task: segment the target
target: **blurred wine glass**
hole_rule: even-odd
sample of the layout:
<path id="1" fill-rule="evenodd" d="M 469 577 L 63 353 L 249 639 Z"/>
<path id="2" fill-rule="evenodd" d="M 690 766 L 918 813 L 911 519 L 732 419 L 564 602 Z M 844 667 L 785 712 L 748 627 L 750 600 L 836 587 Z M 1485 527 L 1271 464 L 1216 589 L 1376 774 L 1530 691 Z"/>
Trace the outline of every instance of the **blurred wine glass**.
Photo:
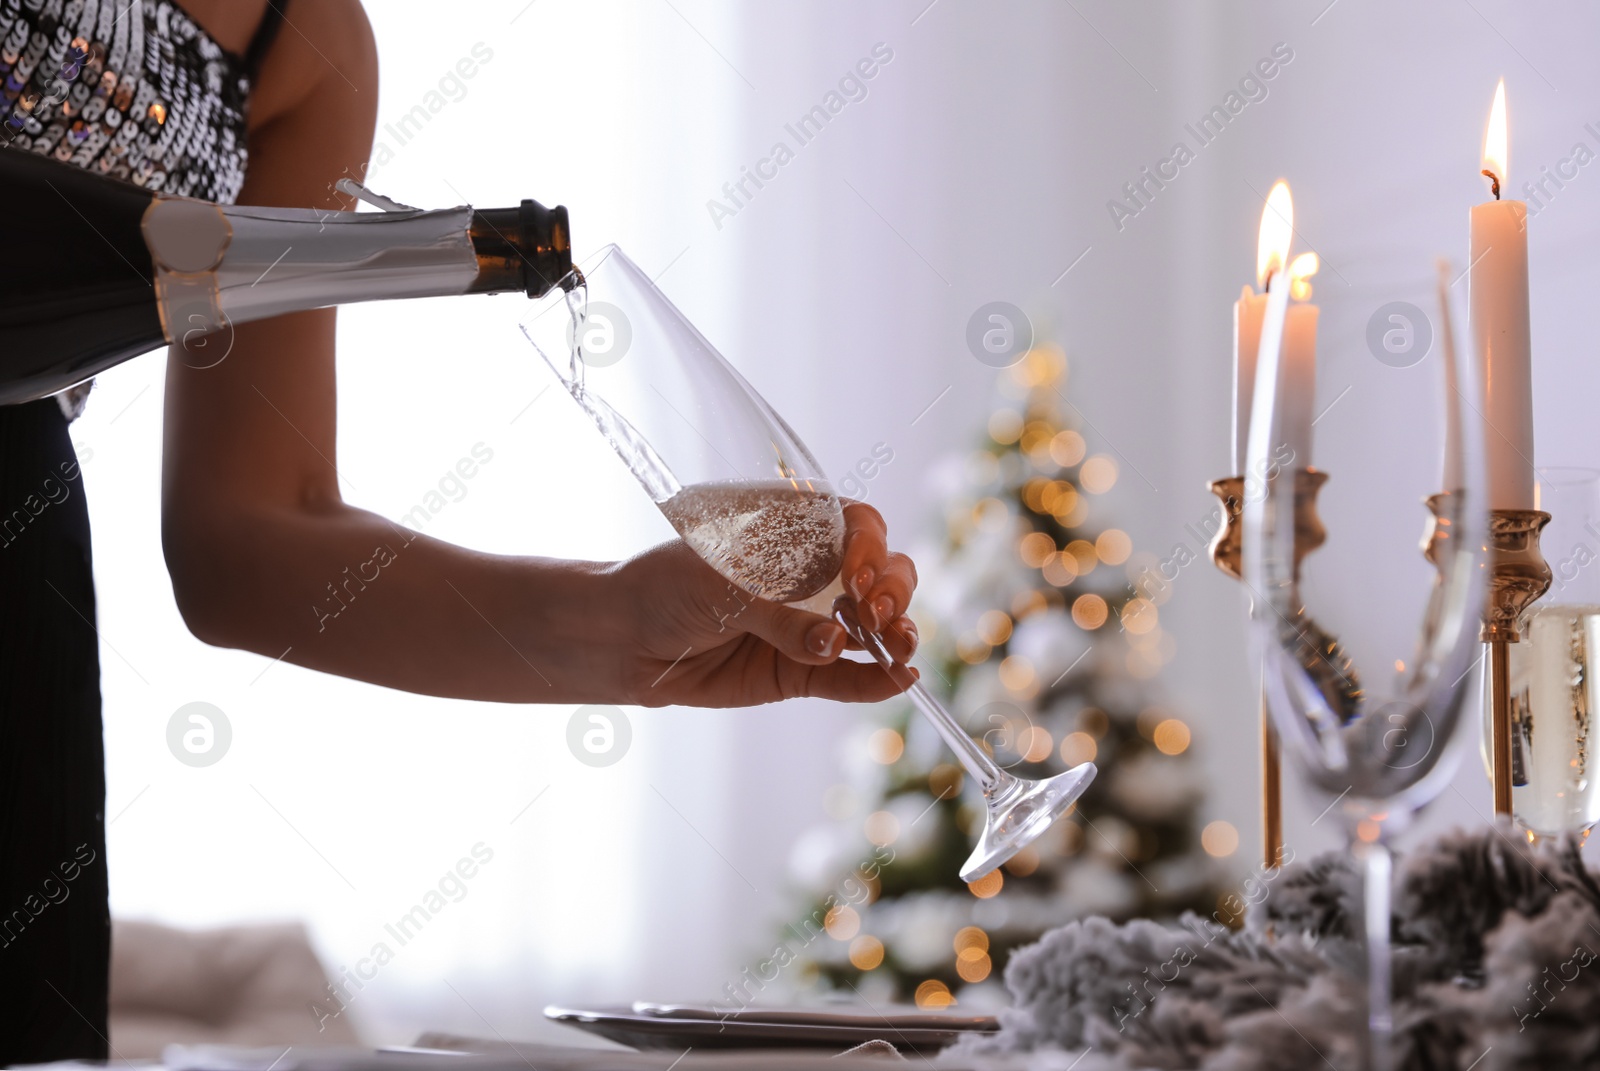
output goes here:
<path id="1" fill-rule="evenodd" d="M 1446 471 L 1460 474 L 1460 484 L 1429 499 L 1437 518 L 1429 554 L 1437 572 L 1414 665 L 1386 698 L 1349 689 L 1347 663 L 1333 656 L 1339 644 L 1313 620 L 1301 597 L 1296 559 L 1296 531 L 1307 519 L 1309 504 L 1296 489 L 1314 485 L 1294 472 L 1274 467 L 1275 444 L 1284 443 L 1288 388 L 1280 361 L 1288 296 L 1286 286 L 1270 290 L 1262 333 L 1249 442 L 1243 542 L 1244 578 L 1252 592 L 1252 638 L 1262 664 L 1263 695 L 1287 752 L 1345 826 L 1351 853 L 1363 870 L 1367 997 L 1364 1064 L 1373 1071 L 1386 1071 L 1392 1064 L 1390 840 L 1446 785 L 1461 753 L 1455 742 L 1479 648 L 1479 630 L 1484 607 L 1487 516 L 1483 437 L 1469 346 L 1457 347 L 1447 295 L 1450 272 L 1441 264 L 1441 351 L 1460 387 L 1443 391 L 1446 413 L 1462 433 L 1447 443 Z M 1380 597 L 1343 606 L 1355 628 L 1373 616 L 1399 611 Z M 1360 515 L 1339 520 L 1346 524 L 1362 524 Z M 1414 545 L 1396 547 L 1396 553 L 1415 553 Z"/>

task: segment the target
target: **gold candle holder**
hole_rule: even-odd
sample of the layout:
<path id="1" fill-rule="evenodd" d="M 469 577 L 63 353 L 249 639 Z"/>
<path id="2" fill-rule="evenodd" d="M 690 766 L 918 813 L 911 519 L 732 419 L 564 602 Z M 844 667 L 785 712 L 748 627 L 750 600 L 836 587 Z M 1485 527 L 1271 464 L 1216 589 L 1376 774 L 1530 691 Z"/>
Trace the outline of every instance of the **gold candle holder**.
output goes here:
<path id="1" fill-rule="evenodd" d="M 1281 749 L 1278 734 L 1263 697 L 1260 706 L 1261 767 L 1263 864 L 1269 869 L 1281 866 L 1283 845 L 1282 828 Z M 1220 571 L 1242 581 L 1242 512 L 1246 477 L 1236 476 L 1212 481 L 1208 486 L 1223 504 L 1223 522 L 1208 548 L 1211 558 Z M 1295 515 L 1294 574 L 1297 581 L 1305 556 L 1322 545 L 1326 538 L 1326 531 L 1316 510 L 1316 497 L 1329 477 L 1325 472 L 1309 467 L 1295 472 Z"/>
<path id="2" fill-rule="evenodd" d="M 1237 580 L 1242 580 L 1242 517 L 1244 476 L 1235 476 L 1211 481 L 1207 488 L 1221 501 L 1223 508 L 1222 523 L 1213 537 L 1208 549 L 1212 561 L 1220 570 Z"/>
<path id="3" fill-rule="evenodd" d="M 1489 519 L 1489 583 L 1480 637 L 1488 646 L 1488 680 L 1490 699 L 1490 743 L 1494 804 L 1497 816 L 1512 814 L 1512 774 L 1509 645 L 1520 640 L 1520 621 L 1524 612 L 1548 590 L 1553 576 L 1540 551 L 1539 533 L 1552 517 L 1541 510 L 1491 509 Z"/>
<path id="4" fill-rule="evenodd" d="M 1211 559 L 1218 568 L 1235 579 L 1242 580 L 1242 513 L 1245 478 L 1240 475 L 1212 481 L 1207 487 L 1222 501 L 1224 509 L 1223 523 L 1209 545 Z M 1325 542 L 1326 530 L 1316 510 L 1316 498 L 1328 478 L 1327 473 L 1314 467 L 1296 471 L 1294 574 L 1298 581 L 1302 561 L 1307 555 Z"/>

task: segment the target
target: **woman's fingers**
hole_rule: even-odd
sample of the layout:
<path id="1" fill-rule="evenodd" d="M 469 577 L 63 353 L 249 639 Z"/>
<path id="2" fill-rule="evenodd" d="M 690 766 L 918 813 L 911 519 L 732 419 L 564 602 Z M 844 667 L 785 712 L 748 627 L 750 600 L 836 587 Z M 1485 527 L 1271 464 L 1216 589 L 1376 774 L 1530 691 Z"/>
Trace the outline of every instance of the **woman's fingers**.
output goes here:
<path id="1" fill-rule="evenodd" d="M 888 555 L 886 525 L 878 511 L 860 502 L 846 501 L 843 508 L 846 529 L 841 576 L 846 592 L 856 599 L 864 598 L 877 581 L 885 566 Z"/>
<path id="2" fill-rule="evenodd" d="M 916 585 L 916 568 L 908 557 L 888 551 L 886 526 L 877 509 L 849 500 L 843 504 L 846 528 L 841 576 L 845 590 L 858 605 L 863 625 L 880 635 L 890 655 L 899 665 L 891 674 L 873 663 L 839 659 L 842 651 L 854 647 L 843 627 L 829 618 L 753 597 L 728 624 L 759 639 L 774 648 L 779 659 L 779 688 L 784 695 L 806 695 L 846 702 L 873 702 L 890 698 L 904 691 L 919 674 L 908 665 L 919 643 L 916 627 L 905 614 Z"/>
<path id="3" fill-rule="evenodd" d="M 914 654 L 920 641 L 914 624 L 909 617 L 902 616 L 895 619 L 888 628 L 884 629 L 881 634 L 885 645 L 891 656 L 899 663 L 906 664 Z"/>
<path id="4" fill-rule="evenodd" d="M 883 568 L 872 586 L 862 597 L 864 624 L 879 632 L 907 610 L 917 581 L 915 567 L 910 558 L 903 554 L 888 554 Z"/>

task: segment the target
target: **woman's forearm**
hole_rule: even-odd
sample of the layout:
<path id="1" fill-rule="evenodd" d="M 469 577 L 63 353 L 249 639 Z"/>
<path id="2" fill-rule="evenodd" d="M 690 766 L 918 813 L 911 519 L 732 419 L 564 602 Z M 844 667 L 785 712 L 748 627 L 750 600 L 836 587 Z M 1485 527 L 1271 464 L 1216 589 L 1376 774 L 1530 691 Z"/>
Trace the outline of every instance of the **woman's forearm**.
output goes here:
<path id="1" fill-rule="evenodd" d="M 164 543 L 179 607 L 192 632 L 211 644 L 240 648 L 326 672 L 423 694 L 507 702 L 627 702 L 624 660 L 634 622 L 615 564 L 490 555 L 446 544 L 363 510 L 333 504 L 321 511 L 231 512 L 167 525 Z"/>

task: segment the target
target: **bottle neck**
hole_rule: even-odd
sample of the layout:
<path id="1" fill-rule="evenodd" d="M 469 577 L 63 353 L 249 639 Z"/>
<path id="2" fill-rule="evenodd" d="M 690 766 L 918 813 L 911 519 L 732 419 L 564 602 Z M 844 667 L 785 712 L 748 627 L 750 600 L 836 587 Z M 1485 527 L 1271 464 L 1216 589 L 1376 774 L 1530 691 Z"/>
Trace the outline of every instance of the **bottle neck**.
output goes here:
<path id="1" fill-rule="evenodd" d="M 479 274 L 467 291 L 473 293 L 521 290 L 530 298 L 542 297 L 572 271 L 572 264 L 567 210 L 563 205 L 548 209 L 534 200 L 523 200 L 517 208 L 475 210 L 468 233 L 478 260 Z"/>
<path id="2" fill-rule="evenodd" d="M 205 202 L 157 197 L 144 215 L 143 232 L 155 266 L 155 284 L 164 332 L 170 342 L 199 337 L 227 326 L 313 308 L 375 300 L 515 291 L 540 297 L 571 270 L 566 210 L 525 201 L 518 208 L 475 211 L 469 206 L 430 211 L 412 209 L 366 213 L 215 205 Z"/>

